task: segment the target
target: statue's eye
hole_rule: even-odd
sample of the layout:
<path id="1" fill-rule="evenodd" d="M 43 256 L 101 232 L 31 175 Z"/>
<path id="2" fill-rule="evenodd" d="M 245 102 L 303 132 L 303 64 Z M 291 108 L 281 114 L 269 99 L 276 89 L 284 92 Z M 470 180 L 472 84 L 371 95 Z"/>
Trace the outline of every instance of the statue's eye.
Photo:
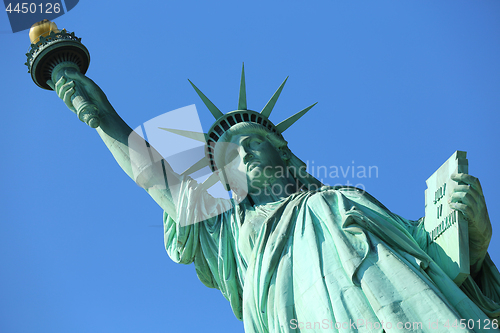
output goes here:
<path id="1" fill-rule="evenodd" d="M 249 147 L 252 149 L 258 149 L 262 143 L 262 140 L 256 139 L 254 139 L 250 142 Z"/>

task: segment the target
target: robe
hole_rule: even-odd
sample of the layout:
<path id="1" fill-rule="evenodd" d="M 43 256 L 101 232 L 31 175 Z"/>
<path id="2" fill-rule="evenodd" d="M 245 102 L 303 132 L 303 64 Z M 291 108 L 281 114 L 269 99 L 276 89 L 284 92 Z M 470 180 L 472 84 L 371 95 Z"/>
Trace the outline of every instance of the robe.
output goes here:
<path id="1" fill-rule="evenodd" d="M 425 332 L 496 332 L 500 315 L 500 275 L 488 255 L 475 281 L 469 276 L 460 289 L 425 252 L 429 239 L 422 222 L 406 220 L 391 212 L 366 192 L 350 187 L 324 187 L 315 191 L 302 191 L 274 203 L 256 207 L 230 200 L 215 199 L 205 192 L 198 191 L 195 181 L 184 181 L 181 186 L 176 217 L 164 215 L 165 247 L 171 259 L 178 263 L 189 264 L 194 262 L 199 279 L 208 287 L 219 289 L 229 302 L 236 317 L 243 320 L 245 333 L 306 332 L 393 332 L 402 331 Z"/>

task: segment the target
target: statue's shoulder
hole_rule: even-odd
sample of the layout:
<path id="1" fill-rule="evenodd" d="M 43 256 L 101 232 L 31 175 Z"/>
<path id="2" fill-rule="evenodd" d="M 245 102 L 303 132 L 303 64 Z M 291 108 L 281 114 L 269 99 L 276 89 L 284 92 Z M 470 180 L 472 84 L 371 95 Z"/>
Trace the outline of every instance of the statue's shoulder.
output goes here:
<path id="1" fill-rule="evenodd" d="M 355 187 L 351 186 L 323 186 L 316 191 L 318 192 L 334 192 L 341 193 L 347 195 L 359 196 L 360 197 L 367 195 L 371 197 L 365 190 Z"/>
<path id="2" fill-rule="evenodd" d="M 370 194 L 366 190 L 351 186 L 323 186 L 317 191 L 322 192 L 333 192 L 340 193 L 345 196 L 354 201 L 368 201 L 385 210 L 389 211 L 383 204 Z"/>

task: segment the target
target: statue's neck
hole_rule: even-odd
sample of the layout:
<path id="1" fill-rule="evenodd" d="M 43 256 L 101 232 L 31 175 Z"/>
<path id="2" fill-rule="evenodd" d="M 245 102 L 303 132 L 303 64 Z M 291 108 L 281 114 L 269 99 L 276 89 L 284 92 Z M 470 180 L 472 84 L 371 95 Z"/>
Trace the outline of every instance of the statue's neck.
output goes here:
<path id="1" fill-rule="evenodd" d="M 283 177 L 276 179 L 272 182 L 266 183 L 256 191 L 251 194 L 249 194 L 255 206 L 257 206 L 279 201 L 285 198 L 298 191 L 297 185 L 295 181 L 292 177 L 288 178 Z"/>

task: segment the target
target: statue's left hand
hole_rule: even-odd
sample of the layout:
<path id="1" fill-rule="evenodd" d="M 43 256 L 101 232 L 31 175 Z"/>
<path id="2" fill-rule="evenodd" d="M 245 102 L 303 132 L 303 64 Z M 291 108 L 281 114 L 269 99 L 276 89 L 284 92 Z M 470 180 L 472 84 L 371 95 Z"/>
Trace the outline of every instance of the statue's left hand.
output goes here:
<path id="1" fill-rule="evenodd" d="M 485 201 L 480 182 L 477 178 L 467 174 L 452 174 L 451 179 L 460 183 L 453 192 L 450 199 L 450 207 L 462 213 L 469 223 L 469 248 L 470 256 L 471 274 L 477 273 L 486 254 L 492 233 L 491 225 Z"/>

